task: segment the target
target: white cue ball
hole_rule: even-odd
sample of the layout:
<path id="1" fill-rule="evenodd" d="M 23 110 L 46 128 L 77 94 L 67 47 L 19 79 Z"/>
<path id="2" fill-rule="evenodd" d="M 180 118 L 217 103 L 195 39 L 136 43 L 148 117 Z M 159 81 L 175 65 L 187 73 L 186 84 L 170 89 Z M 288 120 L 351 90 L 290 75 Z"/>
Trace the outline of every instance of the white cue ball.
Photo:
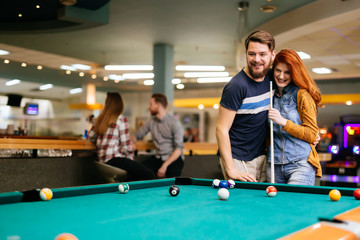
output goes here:
<path id="1" fill-rule="evenodd" d="M 224 188 L 221 188 L 219 189 L 217 194 L 220 200 L 227 200 L 229 196 L 229 192 L 228 189 Z"/>

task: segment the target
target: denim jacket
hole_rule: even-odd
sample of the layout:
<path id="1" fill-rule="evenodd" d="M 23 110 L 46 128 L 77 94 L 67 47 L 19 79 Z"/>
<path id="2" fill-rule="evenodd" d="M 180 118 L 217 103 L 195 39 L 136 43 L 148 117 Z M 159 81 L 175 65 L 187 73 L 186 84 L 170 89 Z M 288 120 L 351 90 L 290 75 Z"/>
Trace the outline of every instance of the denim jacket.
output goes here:
<path id="1" fill-rule="evenodd" d="M 282 127 L 274 122 L 273 125 L 274 151 L 274 164 L 285 164 L 301 160 L 308 159 L 311 149 L 310 144 L 291 135 L 282 129 Z M 281 96 L 276 89 L 273 101 L 274 101 L 273 108 L 278 109 L 282 117 L 286 119 L 290 120 L 296 124 L 301 125 L 301 120 L 297 108 L 297 95 L 299 87 L 292 83 L 283 89 Z M 271 153 L 269 153 L 269 162 L 270 160 Z"/>

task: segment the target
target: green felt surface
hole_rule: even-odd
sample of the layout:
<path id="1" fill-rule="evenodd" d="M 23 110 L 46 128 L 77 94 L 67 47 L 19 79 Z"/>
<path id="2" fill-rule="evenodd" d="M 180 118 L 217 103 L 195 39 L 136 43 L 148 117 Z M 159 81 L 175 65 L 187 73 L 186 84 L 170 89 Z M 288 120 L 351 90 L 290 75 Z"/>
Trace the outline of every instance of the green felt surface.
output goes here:
<path id="1" fill-rule="evenodd" d="M 79 196 L 72 196 L 55 198 L 47 202 L 24 202 L 0 205 L 0 238 L 5 240 L 13 236 L 19 236 L 21 240 L 32 239 L 54 239 L 56 235 L 65 232 L 69 232 L 77 236 L 80 240 L 85 239 L 230 239 L 274 239 L 285 235 L 318 222 L 318 217 L 332 217 L 355 207 L 360 206 L 360 202 L 349 196 L 344 196 L 337 202 L 330 201 L 327 194 L 315 194 L 279 191 L 276 197 L 267 197 L 264 190 L 244 189 L 240 188 L 230 189 L 230 198 L 226 201 L 218 200 L 217 191 L 210 186 L 188 185 L 180 185 L 180 194 L 176 197 L 169 196 L 168 190 L 174 180 L 152 181 L 136 183 L 130 183 L 130 191 L 126 194 L 121 194 L 116 190 L 108 192 L 95 194 L 83 194 Z M 200 180 L 199 184 L 206 185 L 212 182 Z M 262 188 L 267 185 L 255 184 L 253 188 Z M 116 185 L 107 185 L 112 190 Z M 67 192 L 74 192 L 76 188 L 72 188 Z M 54 192 L 64 192 L 64 190 L 54 190 Z M 101 189 L 106 186 L 93 186 Z"/>

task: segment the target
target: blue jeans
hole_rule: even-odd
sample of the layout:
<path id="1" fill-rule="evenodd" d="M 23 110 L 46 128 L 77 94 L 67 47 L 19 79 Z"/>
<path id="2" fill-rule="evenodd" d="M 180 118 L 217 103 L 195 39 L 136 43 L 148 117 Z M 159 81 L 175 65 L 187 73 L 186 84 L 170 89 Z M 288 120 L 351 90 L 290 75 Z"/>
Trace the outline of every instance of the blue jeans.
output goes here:
<path id="1" fill-rule="evenodd" d="M 274 164 L 275 179 L 275 183 L 284 183 L 298 185 L 315 185 L 315 170 L 313 166 L 307 162 L 307 158 L 306 160 L 301 160 L 293 162 L 286 164 Z M 268 164 L 267 171 L 267 181 L 270 182 L 270 164 Z"/>

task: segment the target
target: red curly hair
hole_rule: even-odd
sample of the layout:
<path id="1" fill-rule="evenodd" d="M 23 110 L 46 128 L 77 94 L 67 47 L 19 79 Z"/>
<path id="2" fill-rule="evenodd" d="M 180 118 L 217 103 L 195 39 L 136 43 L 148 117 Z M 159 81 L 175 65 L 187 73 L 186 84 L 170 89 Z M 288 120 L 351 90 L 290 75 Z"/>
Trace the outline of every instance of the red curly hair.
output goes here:
<path id="1" fill-rule="evenodd" d="M 294 50 L 288 49 L 284 49 L 277 53 L 273 63 L 274 68 L 278 63 L 283 63 L 287 65 L 289 69 L 292 80 L 297 86 L 303 89 L 307 90 L 313 99 L 317 107 L 322 107 L 321 100 L 321 93 L 317 85 L 310 75 L 305 66 L 303 62 L 299 56 Z"/>

